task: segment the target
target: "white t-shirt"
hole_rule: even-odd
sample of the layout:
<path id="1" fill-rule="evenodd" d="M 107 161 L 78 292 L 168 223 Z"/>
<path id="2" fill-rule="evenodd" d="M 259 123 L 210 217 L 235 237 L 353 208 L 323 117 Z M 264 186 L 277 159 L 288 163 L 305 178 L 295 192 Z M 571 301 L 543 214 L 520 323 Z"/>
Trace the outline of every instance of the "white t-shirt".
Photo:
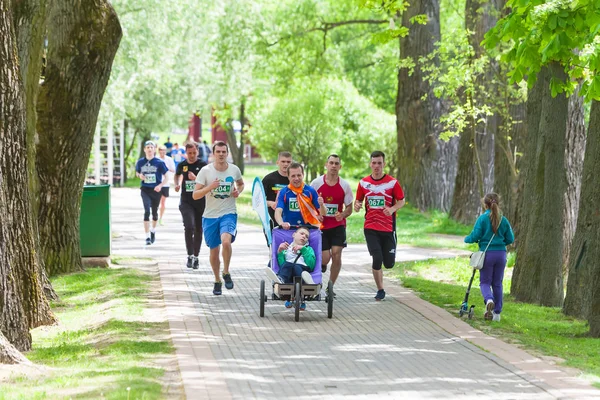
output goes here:
<path id="1" fill-rule="evenodd" d="M 229 163 L 226 171 L 217 171 L 214 166 L 214 162 L 202 168 L 196 179 L 196 183 L 206 186 L 210 185 L 215 179 L 219 179 L 220 183 L 219 187 L 213 190 L 206 195 L 206 207 L 203 216 L 206 218 L 217 218 L 227 214 L 236 214 L 236 199 L 232 196 L 232 192 L 235 186 L 235 182 L 243 178 L 240 170 L 236 165 Z"/>
<path id="2" fill-rule="evenodd" d="M 174 172 L 171 172 L 171 170 L 174 171 L 176 170 L 174 160 L 170 157 L 165 155 L 164 159 L 160 158 L 165 164 L 168 170 L 169 170 L 166 174 L 168 178 L 168 182 L 169 186 L 172 186 L 174 182 Z"/>

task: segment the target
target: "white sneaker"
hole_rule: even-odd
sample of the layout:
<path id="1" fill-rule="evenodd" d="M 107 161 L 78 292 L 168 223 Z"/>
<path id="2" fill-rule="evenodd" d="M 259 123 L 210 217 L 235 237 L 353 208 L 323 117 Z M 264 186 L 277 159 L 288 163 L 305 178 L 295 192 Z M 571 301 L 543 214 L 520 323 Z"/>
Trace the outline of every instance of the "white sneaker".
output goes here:
<path id="1" fill-rule="evenodd" d="M 303 280 L 306 284 L 315 284 L 315 283 L 312 278 L 311 274 L 307 271 L 303 271 L 301 274 L 301 276 Z"/>
<path id="2" fill-rule="evenodd" d="M 266 266 L 265 271 L 268 278 L 277 283 L 282 283 L 281 279 L 279 277 L 271 268 L 267 267 Z"/>
<path id="3" fill-rule="evenodd" d="M 501 319 L 501 315 L 494 312 L 492 312 L 493 314 L 492 321 L 500 321 Z"/>
<path id="4" fill-rule="evenodd" d="M 486 303 L 486 310 L 484 314 L 484 319 L 487 320 L 492 320 L 493 316 L 493 312 L 495 305 L 494 301 L 492 299 L 488 299 Z"/>

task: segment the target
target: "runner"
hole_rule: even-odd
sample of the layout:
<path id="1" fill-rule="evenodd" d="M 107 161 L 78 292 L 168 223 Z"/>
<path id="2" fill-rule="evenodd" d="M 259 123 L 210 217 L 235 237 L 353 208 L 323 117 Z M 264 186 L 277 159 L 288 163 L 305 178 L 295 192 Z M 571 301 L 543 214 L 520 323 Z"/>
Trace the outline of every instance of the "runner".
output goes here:
<path id="1" fill-rule="evenodd" d="M 171 158 L 172 156 L 174 163 L 175 161 L 175 170 L 181 161 L 182 162 L 185 158 L 184 157 L 187 151 L 183 148 L 179 148 L 179 147 L 178 143 L 175 143 L 171 152 Z"/>
<path id="2" fill-rule="evenodd" d="M 277 226 L 279 226 L 275 220 L 274 215 L 277 203 L 276 201 L 279 191 L 289 185 L 288 172 L 288 168 L 292 162 L 292 154 L 286 151 L 278 153 L 277 165 L 279 169 L 268 174 L 263 178 L 262 183 L 264 188 L 267 201 L 268 210 L 271 220 L 271 229 Z"/>
<path id="3" fill-rule="evenodd" d="M 199 264 L 198 256 L 201 246 L 203 233 L 202 230 L 202 219 L 205 208 L 206 201 L 204 197 L 198 200 L 192 199 L 196 179 L 201 169 L 208 165 L 198 158 L 198 152 L 196 143 L 188 143 L 185 148 L 187 157 L 187 160 L 183 160 L 178 166 L 175 176 L 175 191 L 178 192 L 182 189 L 179 208 L 183 219 L 186 249 L 188 257 L 186 266 L 188 268 L 199 269 Z M 180 183 L 183 176 L 183 189 Z"/>
<path id="4" fill-rule="evenodd" d="M 167 150 L 165 145 L 160 145 L 159 148 L 159 158 L 164 162 L 168 169 L 167 175 L 168 177 L 168 183 L 173 182 L 173 178 L 176 168 L 174 160 L 170 157 L 166 155 Z M 159 218 L 158 223 L 162 226 L 163 224 L 162 219 L 165 211 L 166 205 L 166 198 L 169 197 L 169 189 L 170 184 L 166 184 L 161 190 L 161 196 L 159 212 Z"/>
<path id="5" fill-rule="evenodd" d="M 275 212 L 275 220 L 284 230 L 289 230 L 291 226 L 308 225 L 319 226 L 322 219 L 320 207 L 318 195 L 316 191 L 310 186 L 304 184 L 304 170 L 302 165 L 298 163 L 292 163 L 288 169 L 289 185 L 281 190 L 277 198 L 277 204 Z"/>
<path id="6" fill-rule="evenodd" d="M 378 289 L 375 299 L 379 302 L 385 298 L 385 292 L 383 288 L 383 273 L 381 269 L 382 264 L 387 268 L 391 268 L 395 265 L 396 243 L 396 211 L 403 207 L 405 203 L 403 190 L 397 180 L 383 172 L 385 165 L 385 154 L 380 151 L 375 151 L 371 154 L 370 161 L 371 175 L 364 178 L 359 182 L 354 209 L 357 213 L 362 207 L 363 199 L 367 198 L 364 228 L 364 234 L 369 252 L 372 257 L 372 266 L 373 276 Z"/>
<path id="7" fill-rule="evenodd" d="M 158 217 L 158 208 L 161 198 L 161 189 L 168 184 L 167 167 L 164 162 L 155 156 L 156 144 L 151 141 L 146 141 L 144 147 L 145 157 L 141 158 L 136 164 L 136 176 L 141 179 L 141 195 L 144 206 L 144 227 L 146 235 L 146 245 L 150 245 L 155 242 L 155 234 Z M 151 210 L 153 219 L 151 228 L 149 218 Z"/>
<path id="8" fill-rule="evenodd" d="M 223 279 L 228 290 L 233 289 L 234 285 L 229 270 L 229 266 L 232 253 L 232 243 L 235 239 L 237 232 L 237 222 L 236 199 L 244 189 L 244 184 L 241 173 L 238 167 L 226 162 L 229 152 L 226 142 L 218 141 L 213 144 L 212 152 L 214 156 L 214 161 L 203 168 L 197 177 L 195 189 L 193 193 L 193 199 L 197 200 L 206 196 L 206 206 L 202 222 L 204 235 L 206 243 L 210 249 L 210 262 L 215 278 L 213 294 L 222 295 L 222 282 L 219 275 L 220 269 L 219 251 L 222 243 L 223 271 Z"/>
<path id="9" fill-rule="evenodd" d="M 322 273 L 326 272 L 329 261 L 332 261 L 329 280 L 335 284 L 341 269 L 341 258 L 343 248 L 347 246 L 346 239 L 346 220 L 352 213 L 353 194 L 349 184 L 339 176 L 339 171 L 342 167 L 340 157 L 336 154 L 331 154 L 327 159 L 327 163 L 325 164 L 326 174 L 315 179 L 311 184 L 323 201 L 322 207 L 325 207 L 325 215 L 321 226 L 322 234 Z M 331 294 L 335 297 L 335 292 Z"/>

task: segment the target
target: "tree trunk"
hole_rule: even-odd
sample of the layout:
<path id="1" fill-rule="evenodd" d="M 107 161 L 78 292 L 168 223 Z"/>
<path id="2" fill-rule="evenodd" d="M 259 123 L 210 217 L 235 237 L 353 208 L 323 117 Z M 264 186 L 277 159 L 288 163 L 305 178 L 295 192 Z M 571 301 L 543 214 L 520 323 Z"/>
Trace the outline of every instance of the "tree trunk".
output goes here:
<path id="1" fill-rule="evenodd" d="M 243 99 L 240 108 L 240 122 L 241 126 L 240 137 L 240 148 L 238 154 L 238 159 L 236 164 L 240 169 L 243 175 L 245 167 L 244 156 L 245 144 L 247 129 L 247 122 L 245 110 L 245 99 Z"/>
<path id="2" fill-rule="evenodd" d="M 56 0 L 51 8 L 49 17 L 52 22 L 48 30 L 48 51 L 45 81 L 42 85 L 37 105 L 39 114 L 38 129 L 40 136 L 38 147 L 37 164 L 41 185 L 39 221 L 42 251 L 47 271 L 51 274 L 71 272 L 82 268 L 79 241 L 79 216 L 82 191 L 100 105 L 109 77 L 112 63 L 122 35 L 118 18 L 111 5 L 104 0 L 72 3 L 64 0 Z"/>
<path id="3" fill-rule="evenodd" d="M 565 168 L 567 176 L 567 189 L 564 194 L 565 200 L 565 205 L 564 212 L 565 216 L 563 232 L 564 232 L 563 247 L 563 264 L 566 276 L 568 274 L 567 265 L 568 267 L 571 244 L 576 231 L 579 202 L 581 187 L 581 176 L 583 168 L 585 148 L 586 140 L 584 114 L 584 101 L 583 97 L 579 96 L 579 87 L 574 94 L 569 98 L 569 109 L 566 134 L 565 161 Z"/>
<path id="4" fill-rule="evenodd" d="M 593 100 L 591 110 L 582 176 L 578 218 L 576 231 L 572 243 L 568 267 L 567 293 L 564 306 L 564 312 L 569 315 L 586 318 L 590 323 L 590 331 L 594 337 L 600 337 L 600 294 L 597 290 L 600 286 L 600 241 L 600 206 L 598 200 L 600 196 L 600 102 Z"/>
<path id="5" fill-rule="evenodd" d="M 449 213 L 450 217 L 455 220 L 465 224 L 471 224 L 477 217 L 481 208 L 481 198 L 477 176 L 477 167 L 475 161 L 475 138 L 470 127 L 468 131 L 461 134 L 459 139 L 458 158 L 458 169 L 455 184 L 455 189 L 453 195 L 452 206 Z"/>
<path id="6" fill-rule="evenodd" d="M 511 291 L 516 300 L 548 306 L 561 306 L 563 299 L 563 279 L 562 270 L 563 250 L 564 192 L 566 188 L 566 175 L 564 169 L 565 141 L 568 110 L 568 101 L 563 93 L 552 98 L 549 85 L 551 77 L 561 80 L 566 78 L 563 68 L 555 62 L 540 71 L 536 85 L 531 91 L 528 102 L 528 120 L 532 130 L 528 132 L 527 167 L 522 201 L 523 225 L 520 231 L 522 236 L 513 277 Z"/>
<path id="7" fill-rule="evenodd" d="M 37 118 L 36 103 L 40 85 L 39 83 L 41 74 L 43 54 L 43 45 L 47 22 L 47 0 L 35 0 L 26 2 L 14 2 L 13 14 L 21 75 L 25 91 L 26 119 L 26 149 L 29 160 L 36 160 L 36 128 Z M 39 188 L 37 172 L 34 161 L 27 166 L 31 198 L 30 207 L 33 218 L 37 221 L 38 210 Z M 46 273 L 40 251 L 36 250 L 38 270 L 38 278 L 41 283 L 44 294 L 50 299 L 57 301 L 58 297 L 52 286 Z M 39 248 L 39 235 L 38 224 L 33 225 L 36 248 Z"/>
<path id="8" fill-rule="evenodd" d="M 506 104 L 507 117 L 499 119 L 499 126 L 496 133 L 495 145 L 494 172 L 494 191 L 501 196 L 501 207 L 505 216 L 506 216 L 514 227 L 518 226 L 517 209 L 517 202 L 519 190 L 521 157 L 516 158 L 516 153 L 523 151 L 522 147 L 526 132 L 526 111 L 525 104 L 522 103 L 518 104 Z M 508 96 L 504 93 L 507 103 L 509 101 Z"/>
<path id="9" fill-rule="evenodd" d="M 238 147 L 237 140 L 233 126 L 233 120 L 229 120 L 225 125 L 225 129 L 227 136 L 227 140 L 231 153 L 232 158 L 234 163 L 240 169 L 243 174 L 244 170 L 244 129 L 246 116 L 245 115 L 245 101 L 243 98 L 240 107 L 240 112 L 239 121 L 241 125 L 240 138 L 240 144 Z"/>
<path id="10" fill-rule="evenodd" d="M 25 89 L 21 78 L 15 32 L 12 23 L 11 2 L 0 4 L 0 35 L 3 39 L 3 46 L 0 46 L 0 117 L 0 197 L 0 229 L 0 330 L 9 342 L 23 352 L 31 348 L 30 328 L 45 323 L 50 323 L 54 320 L 40 283 L 33 226 L 35 222 L 31 213 L 31 201 L 28 171 L 29 160 L 25 148 L 27 132 L 26 127 Z M 19 160 L 23 168 L 15 168 L 15 160 Z M 2 346 L 7 353 L 8 346 Z"/>
<path id="11" fill-rule="evenodd" d="M 8 341 L 0 331 L 0 364 L 18 364 L 29 363 L 29 361 Z"/>
<path id="12" fill-rule="evenodd" d="M 454 138 L 447 143 L 439 139 L 440 128 L 439 119 L 441 114 L 442 102 L 433 93 L 431 85 L 423 79 L 423 73 L 418 62 L 419 57 L 427 55 L 434 50 L 434 44 L 440 40 L 439 3 L 435 0 L 415 0 L 402 15 L 403 26 L 410 26 L 409 35 L 400 39 L 400 53 L 403 58 L 412 58 L 416 65 L 411 76 L 405 67 L 398 70 L 398 88 L 396 104 L 398 150 L 398 177 L 404 189 L 408 200 L 421 210 L 435 208 L 447 211 L 450 206 L 456 173 L 456 152 L 458 139 Z M 427 25 L 411 24 L 409 19 L 418 14 L 427 14 L 428 20 Z"/>
<path id="13" fill-rule="evenodd" d="M 486 123 L 479 122 L 468 128 L 470 132 L 462 132 L 459 141 L 458 168 L 450 213 L 451 218 L 466 224 L 471 223 L 481 213 L 481 199 L 485 193 L 491 191 L 494 181 L 494 141 L 497 130 L 497 115 L 486 116 Z M 465 28 L 473 34 L 469 37 L 469 41 L 474 51 L 474 58 L 478 59 L 484 56 L 486 52 L 481 45 L 485 34 L 496 24 L 501 6 L 497 1 L 482 2 L 478 0 L 467 0 L 465 4 Z M 476 77 L 475 87 L 482 88 L 471 95 L 476 105 L 489 104 L 489 94 L 496 91 L 493 72 L 496 63 L 492 60 L 485 76 Z M 477 116 L 477 121 L 485 116 Z"/>

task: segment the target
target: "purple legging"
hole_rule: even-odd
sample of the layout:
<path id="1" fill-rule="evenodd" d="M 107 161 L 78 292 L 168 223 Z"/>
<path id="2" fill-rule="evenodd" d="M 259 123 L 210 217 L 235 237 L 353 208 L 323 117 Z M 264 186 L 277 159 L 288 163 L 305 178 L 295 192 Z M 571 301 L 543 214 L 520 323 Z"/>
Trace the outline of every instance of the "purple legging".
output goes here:
<path id="1" fill-rule="evenodd" d="M 483 268 L 480 271 L 480 287 L 481 293 L 484 299 L 484 305 L 489 299 L 493 300 L 495 305 L 494 310 L 495 314 L 500 314 L 502 310 L 503 300 L 503 287 L 502 282 L 506 265 L 507 255 L 506 251 L 502 250 L 490 250 L 486 252 Z"/>

